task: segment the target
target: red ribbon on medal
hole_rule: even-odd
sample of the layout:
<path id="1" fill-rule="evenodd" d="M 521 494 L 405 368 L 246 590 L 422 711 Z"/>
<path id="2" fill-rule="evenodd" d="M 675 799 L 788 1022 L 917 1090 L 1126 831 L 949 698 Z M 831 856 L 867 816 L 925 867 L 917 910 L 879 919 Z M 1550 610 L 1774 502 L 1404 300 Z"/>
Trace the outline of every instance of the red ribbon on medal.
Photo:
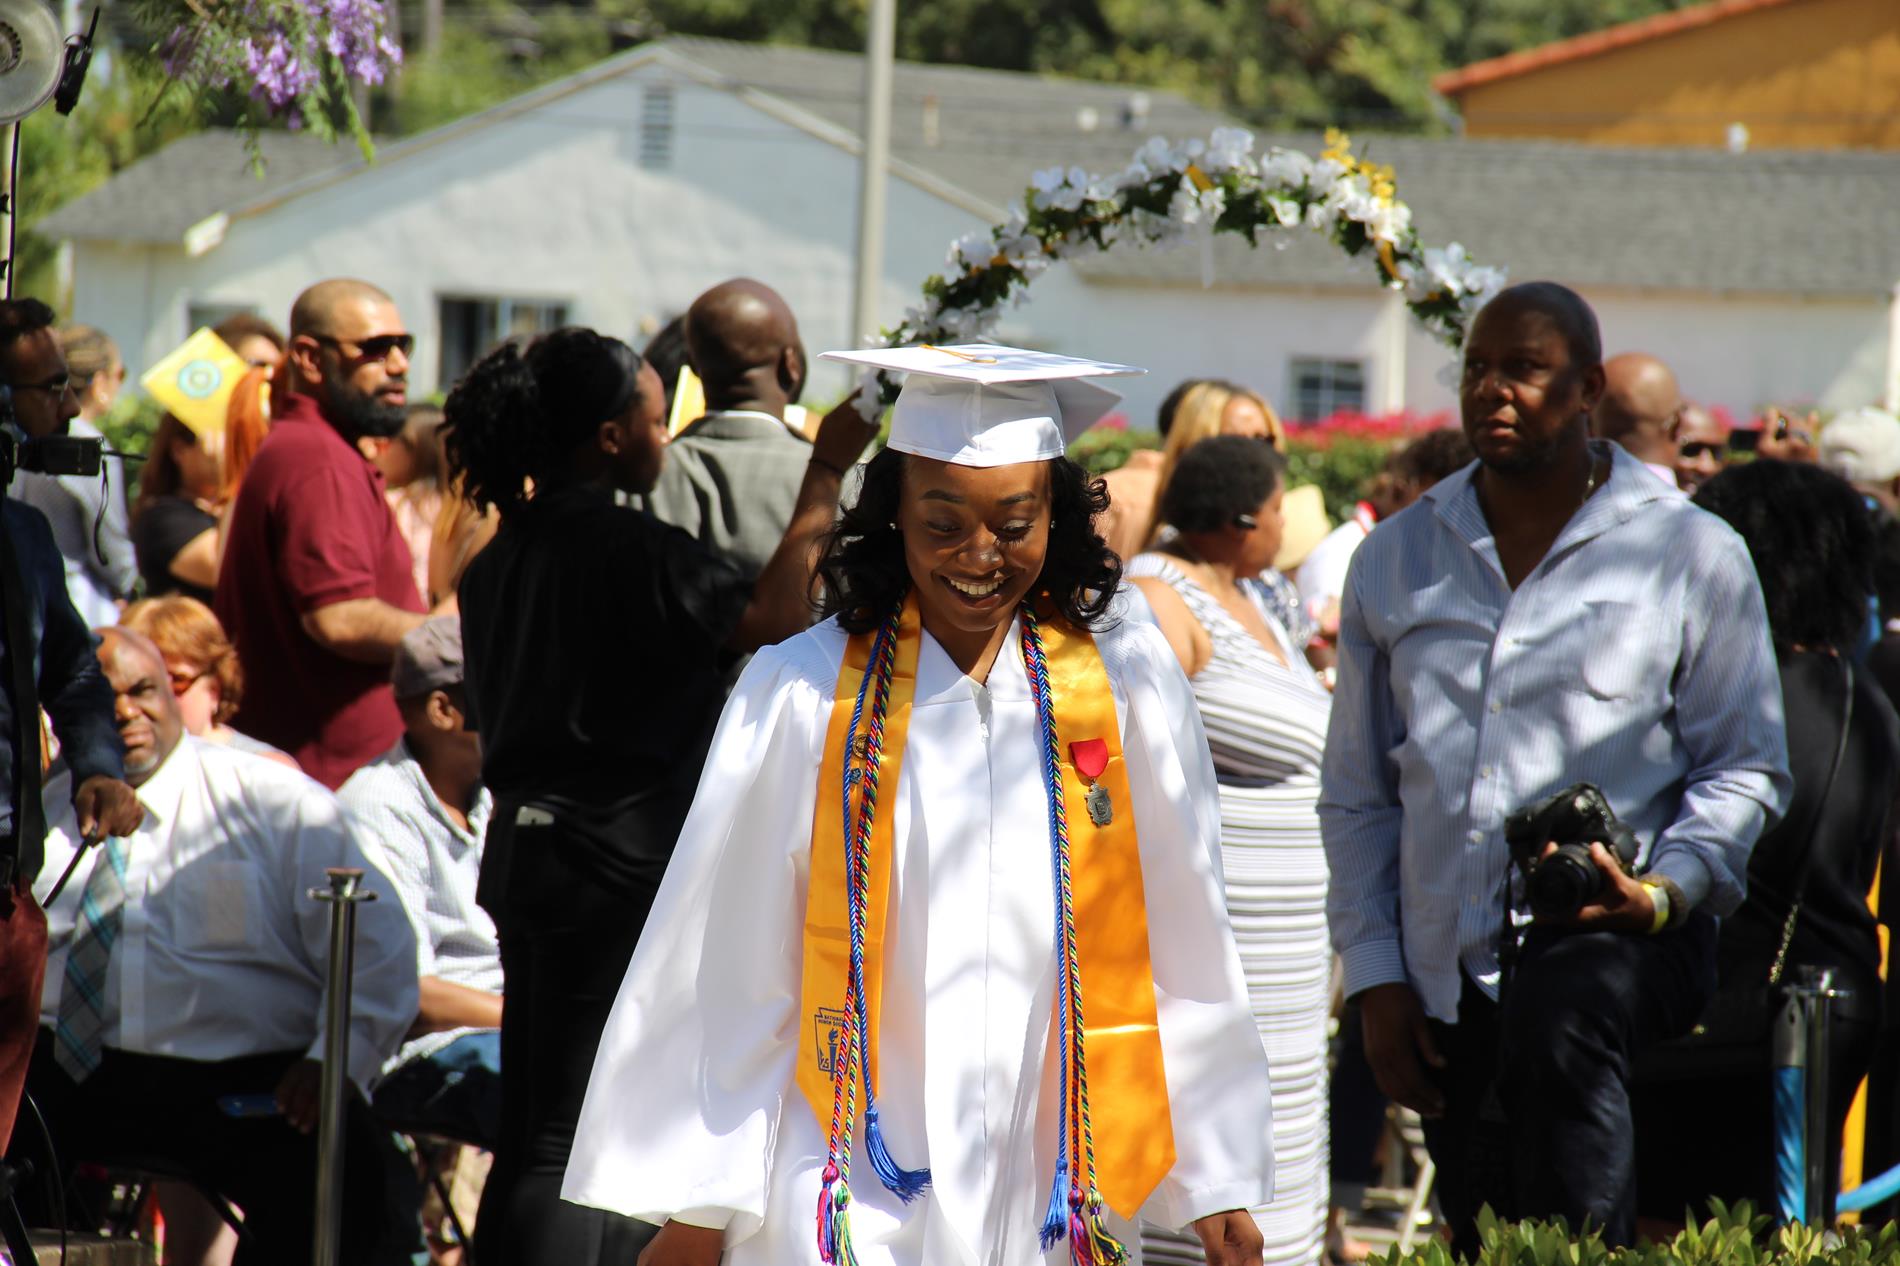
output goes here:
<path id="1" fill-rule="evenodd" d="M 1078 773 L 1091 781 L 1099 778 L 1106 768 L 1109 757 L 1108 745 L 1105 740 L 1098 738 L 1071 742 L 1070 747 L 1072 761 Z"/>

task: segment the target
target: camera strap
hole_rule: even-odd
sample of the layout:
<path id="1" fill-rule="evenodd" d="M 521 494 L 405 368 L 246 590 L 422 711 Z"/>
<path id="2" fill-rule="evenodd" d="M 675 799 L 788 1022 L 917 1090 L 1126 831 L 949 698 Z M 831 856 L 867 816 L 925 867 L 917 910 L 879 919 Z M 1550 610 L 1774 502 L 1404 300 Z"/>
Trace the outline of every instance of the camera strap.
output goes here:
<path id="1" fill-rule="evenodd" d="M 40 735 L 38 687 L 34 667 L 34 647 L 25 578 L 12 532 L 0 513 L 0 615 L 3 619 L 9 675 L 6 685 L 11 696 L 13 764 L 13 830 L 10 841 L 0 837 L 0 888 L 9 887 L 17 876 L 36 873 L 43 855 L 45 824 L 40 781 Z"/>

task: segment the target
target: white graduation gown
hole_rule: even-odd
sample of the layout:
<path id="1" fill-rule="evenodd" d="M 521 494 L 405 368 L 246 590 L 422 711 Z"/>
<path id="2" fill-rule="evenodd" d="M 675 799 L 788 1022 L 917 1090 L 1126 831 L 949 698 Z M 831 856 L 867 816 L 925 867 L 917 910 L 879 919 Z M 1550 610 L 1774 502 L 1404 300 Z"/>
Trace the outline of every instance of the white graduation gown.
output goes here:
<path id="1" fill-rule="evenodd" d="M 755 656 L 727 704 L 692 808 L 601 1042 L 563 1186 L 564 1198 L 661 1224 L 669 1218 L 724 1229 L 728 1266 L 784 1266 L 818 1261 L 814 1226 L 827 1137 L 794 1081 L 794 1045 L 800 1038 L 801 941 L 816 781 L 846 635 L 829 622 Z M 852 1167 L 851 1230 L 860 1266 L 1011 1266 L 1069 1260 L 1066 1241 L 1045 1257 L 1036 1243 L 1055 1163 L 1058 1062 L 1051 1052 L 1055 968 L 1050 850 L 1035 717 L 1015 630 L 983 687 L 962 674 L 926 632 L 899 788 L 883 805 L 894 817 L 895 860 L 881 1029 L 876 1045 L 882 1130 L 898 1165 L 931 1169 L 931 1190 L 907 1207 L 878 1182 L 859 1141 Z M 1263 1205 L 1272 1195 L 1268 1073 L 1223 900 L 1216 783 L 1197 709 L 1182 670 L 1156 628 L 1126 619 L 1097 638 L 1115 695 L 1137 823 L 1177 1163 L 1140 1213 L 1174 1228 L 1213 1212 Z"/>

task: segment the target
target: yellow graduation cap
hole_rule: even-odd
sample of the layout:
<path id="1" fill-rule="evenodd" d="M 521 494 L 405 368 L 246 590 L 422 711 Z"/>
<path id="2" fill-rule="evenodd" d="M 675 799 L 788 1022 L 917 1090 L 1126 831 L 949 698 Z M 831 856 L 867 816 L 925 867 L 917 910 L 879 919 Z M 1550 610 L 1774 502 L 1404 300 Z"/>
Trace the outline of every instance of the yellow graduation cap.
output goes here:
<path id="1" fill-rule="evenodd" d="M 185 343 L 154 365 L 141 379 L 141 386 L 199 438 L 222 434 L 226 426 L 229 401 L 240 379 L 250 370 L 250 366 L 208 327 L 197 330 Z"/>
<path id="2" fill-rule="evenodd" d="M 705 396 L 702 382 L 688 365 L 682 365 L 679 370 L 668 422 L 668 436 L 676 436 L 688 425 L 705 415 Z"/>

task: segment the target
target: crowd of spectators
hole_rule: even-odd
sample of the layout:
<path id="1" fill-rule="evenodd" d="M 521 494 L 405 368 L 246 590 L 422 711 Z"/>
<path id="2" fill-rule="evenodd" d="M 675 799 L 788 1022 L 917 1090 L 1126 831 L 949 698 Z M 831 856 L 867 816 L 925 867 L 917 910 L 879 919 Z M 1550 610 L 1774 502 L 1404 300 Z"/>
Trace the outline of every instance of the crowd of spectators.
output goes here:
<path id="1" fill-rule="evenodd" d="M 768 285 L 739 278 L 709 289 L 648 351 L 578 328 L 495 349 L 436 405 L 407 399 L 412 337 L 390 297 L 364 280 L 320 281 L 297 298 L 284 333 L 254 316 L 215 329 L 246 369 L 217 431 L 163 417 L 140 467 L 109 459 L 104 479 L 21 474 L 9 491 L 7 530 L 52 540 L 70 610 L 47 608 L 44 651 L 77 686 L 39 697 L 54 722 L 43 794 L 49 833 L 38 881 L 52 943 L 29 1082 L 67 1177 L 121 1167 L 156 1176 L 174 1262 L 289 1261 L 309 1248 L 328 913 L 305 895 L 332 865 L 361 866 L 379 898 L 361 913 L 352 983 L 346 1261 L 452 1260 L 393 1133 L 492 1151 L 474 1251 L 491 1263 L 632 1262 L 654 1228 L 558 1198 L 599 1035 L 694 790 L 726 694 L 749 653 L 813 620 L 811 561 L 873 430 L 847 402 L 814 428 L 801 407 L 808 361 L 793 311 Z M 1184 380 L 1161 406 L 1162 445 L 1109 474 L 1097 530 L 1128 563 L 1129 617 L 1157 623 L 1192 685 L 1219 778 L 1228 891 L 1272 950 L 1242 952 L 1273 1082 L 1282 1181 L 1262 1221 L 1269 1261 L 1295 1266 L 1358 1255 L 1327 1211 L 1368 1169 L 1387 1100 L 1425 1116 L 1445 1216 L 1466 1248 L 1476 1207 L 1591 1218 L 1616 1238 L 1710 1196 L 1764 1198 L 1770 1187 L 1766 1063 L 1674 1044 L 1721 989 L 1799 964 L 1831 965 L 1851 989 L 1836 1018 L 1829 1125 L 1835 1139 L 1880 1040 L 1884 985 L 1870 887 L 1892 843 L 1900 761 L 1900 418 L 1877 408 L 1738 429 L 1686 400 L 1670 367 L 1638 351 L 1604 358 L 1593 313 L 1559 286 L 1509 290 L 1473 328 L 1460 391 L 1464 422 L 1399 444 L 1342 523 L 1295 538 L 1284 522 L 1289 429 L 1259 393 L 1223 379 Z M 1517 945 L 1503 815 L 1579 780 L 1597 784 L 1645 842 L 1643 865 L 1563 926 L 1540 920 Z M 96 437 L 128 374 L 110 338 L 13 301 L 0 306 L 0 363 L 22 431 Z M 79 785 L 123 773 L 144 820 L 100 846 Z M 106 1189 L 75 1180 L 63 1192 L 70 1224 L 95 1226 Z M 1741 1114 L 1747 1125 L 1720 1163 L 1684 1145 Z M 74 701 L 108 694 L 123 756 Z M 668 434 L 677 391 L 705 403 Z"/>

